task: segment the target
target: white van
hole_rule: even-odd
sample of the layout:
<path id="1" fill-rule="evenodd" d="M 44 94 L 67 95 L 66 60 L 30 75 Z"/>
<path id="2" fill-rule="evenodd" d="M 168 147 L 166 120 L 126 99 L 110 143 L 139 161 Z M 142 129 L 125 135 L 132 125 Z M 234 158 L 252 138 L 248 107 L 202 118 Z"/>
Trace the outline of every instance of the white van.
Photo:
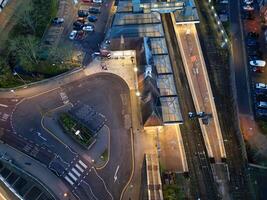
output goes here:
<path id="1" fill-rule="evenodd" d="M 260 102 L 257 102 L 257 107 L 260 108 L 266 108 L 267 110 L 267 102 L 262 101 L 258 101 Z"/>

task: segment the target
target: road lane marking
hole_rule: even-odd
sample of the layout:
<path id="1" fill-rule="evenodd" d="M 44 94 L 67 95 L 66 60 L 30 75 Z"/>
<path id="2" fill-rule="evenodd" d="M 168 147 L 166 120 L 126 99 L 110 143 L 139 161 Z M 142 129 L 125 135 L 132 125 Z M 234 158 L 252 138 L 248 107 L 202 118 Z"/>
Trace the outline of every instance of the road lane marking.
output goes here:
<path id="1" fill-rule="evenodd" d="M 0 103 L 0 107 L 4 107 L 7 108 L 8 106 L 9 105 L 1 104 Z"/>
<path id="2" fill-rule="evenodd" d="M 93 169 L 98 178 L 101 180 L 104 185 L 106 191 L 110 196 L 112 200 L 114 199 L 112 195 L 109 191 L 104 180 L 103 181 L 103 177 L 102 179 L 100 175 L 99 175 L 94 167 L 90 168 Z"/>
<path id="3" fill-rule="evenodd" d="M 116 182 L 118 178 L 117 177 L 118 169 L 119 171 L 120 166 L 118 165 L 115 172 L 114 177 L 114 184 Z"/>

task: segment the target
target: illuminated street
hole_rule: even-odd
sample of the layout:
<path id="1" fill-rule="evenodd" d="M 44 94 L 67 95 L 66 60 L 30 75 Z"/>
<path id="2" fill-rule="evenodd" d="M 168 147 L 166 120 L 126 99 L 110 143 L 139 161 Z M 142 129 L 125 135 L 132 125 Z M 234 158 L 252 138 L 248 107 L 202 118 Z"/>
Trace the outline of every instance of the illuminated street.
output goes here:
<path id="1" fill-rule="evenodd" d="M 262 135 L 262 141 L 259 152 L 253 145 L 259 144 L 258 132 L 264 131 L 267 106 L 267 85 L 264 81 L 265 53 L 259 40 L 267 42 L 264 20 L 267 12 L 262 2 L 237 0 L 222 1 L 200 0 L 173 0 L 169 1 L 149 0 L 32 0 L 23 1 L 15 0 L 0 0 L 0 115 L 0 200 L 139 200 L 178 200 L 183 199 L 202 200 L 236 200 L 260 200 L 264 176 L 260 177 L 257 170 L 266 170 L 264 157 L 266 137 Z M 261 125 L 262 130 L 256 124 Z"/>

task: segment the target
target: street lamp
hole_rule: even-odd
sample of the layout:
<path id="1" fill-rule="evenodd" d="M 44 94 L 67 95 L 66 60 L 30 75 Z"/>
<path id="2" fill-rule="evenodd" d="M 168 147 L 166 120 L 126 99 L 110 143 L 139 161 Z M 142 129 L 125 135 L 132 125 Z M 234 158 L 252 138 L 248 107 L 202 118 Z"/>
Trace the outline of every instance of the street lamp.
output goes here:
<path id="1" fill-rule="evenodd" d="M 25 80 L 15 71 L 13 73 L 14 76 L 18 76 L 23 82 L 25 86 L 24 87 L 24 88 L 28 88 L 27 87 Z"/>
<path id="2" fill-rule="evenodd" d="M 140 97 L 139 96 L 142 94 L 138 91 L 136 91 L 136 96 Z"/>

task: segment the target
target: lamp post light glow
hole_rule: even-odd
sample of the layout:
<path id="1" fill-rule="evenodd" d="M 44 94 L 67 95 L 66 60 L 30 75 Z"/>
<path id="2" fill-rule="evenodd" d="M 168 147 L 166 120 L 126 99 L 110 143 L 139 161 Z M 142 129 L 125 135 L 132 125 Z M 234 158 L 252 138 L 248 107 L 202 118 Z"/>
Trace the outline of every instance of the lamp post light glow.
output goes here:
<path id="1" fill-rule="evenodd" d="M 138 68 L 136 67 L 134 67 L 134 72 L 137 72 L 138 70 Z"/>
<path id="2" fill-rule="evenodd" d="M 139 97 L 141 94 L 138 90 L 136 93 L 136 97 L 137 95 Z"/>

